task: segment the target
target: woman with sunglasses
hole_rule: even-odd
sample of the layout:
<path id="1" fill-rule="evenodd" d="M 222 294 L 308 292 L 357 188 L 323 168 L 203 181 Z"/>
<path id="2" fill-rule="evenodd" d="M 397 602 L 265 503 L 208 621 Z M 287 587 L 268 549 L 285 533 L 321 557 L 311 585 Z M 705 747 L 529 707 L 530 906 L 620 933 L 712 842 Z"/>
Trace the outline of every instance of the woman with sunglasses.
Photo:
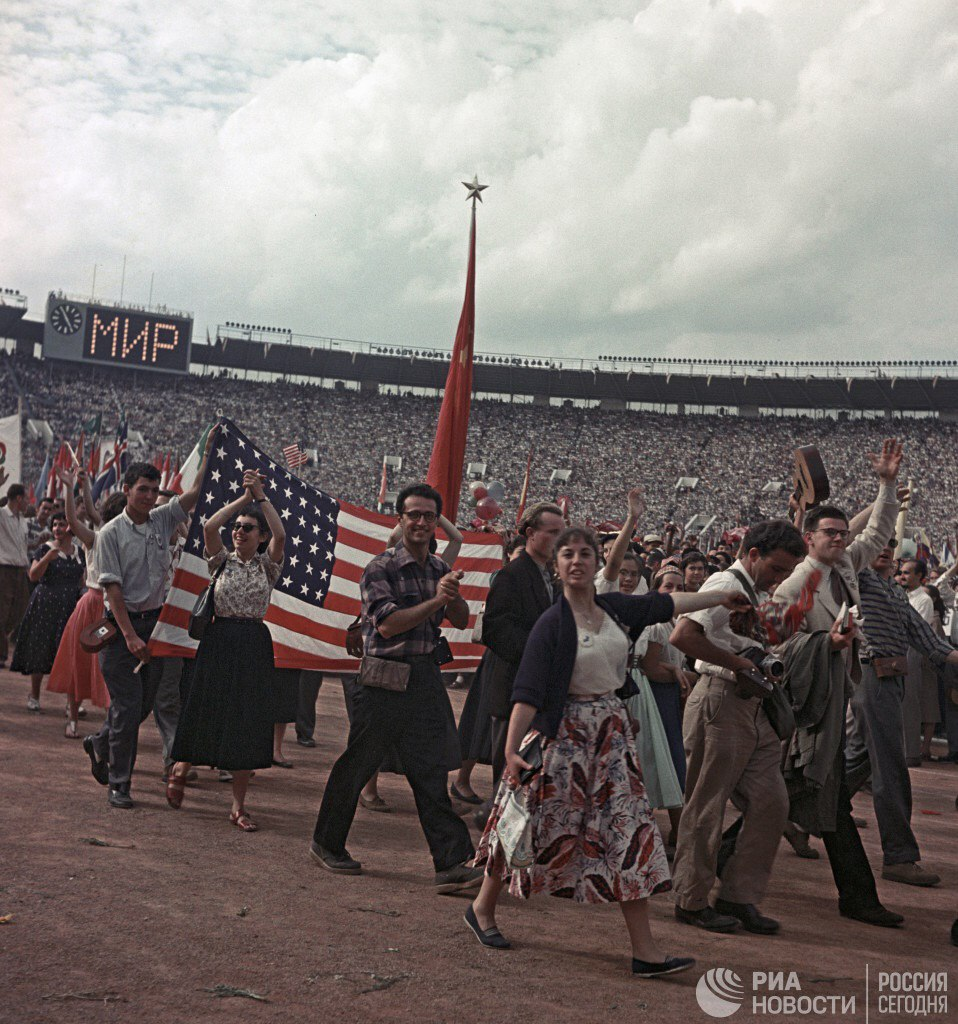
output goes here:
<path id="1" fill-rule="evenodd" d="M 634 751 L 634 732 L 623 700 L 630 643 L 650 624 L 669 621 L 675 615 L 721 604 L 741 611 L 748 599 L 732 592 L 651 594 L 639 597 L 596 593 L 594 582 L 599 556 L 597 539 L 588 528 L 572 527 L 559 536 L 555 546 L 557 571 L 563 587 L 562 597 L 539 618 L 529 637 L 513 687 L 513 705 L 506 742 L 506 769 L 474 862 L 486 870 L 481 889 L 464 919 L 483 946 L 510 948 L 495 924 L 496 905 L 503 885 L 508 882 L 511 894 L 524 898 L 543 893 L 584 903 L 619 903 L 630 939 L 633 975 L 648 979 L 687 970 L 695 960 L 665 955 L 651 934 L 647 898 L 672 887 L 662 841 L 649 805 Z M 507 864 L 497 827 L 511 790 L 516 786 L 529 821 L 530 855 L 526 867 Z M 520 778 L 532 767 L 522 755 L 537 738 L 541 746 L 541 768 L 520 785 Z"/>
<path id="2" fill-rule="evenodd" d="M 255 470 L 246 470 L 243 479 L 244 493 L 205 521 L 204 530 L 206 553 L 211 575 L 218 573 L 214 587 L 214 617 L 199 644 L 189 697 L 180 717 L 171 755 L 176 762 L 168 777 L 167 800 L 174 809 L 182 805 L 187 774 L 193 764 L 208 765 L 231 773 L 233 797 L 230 822 L 246 833 L 258 830 L 244 807 L 250 772 L 272 766 L 275 705 L 272 681 L 274 669 L 272 639 L 263 621 L 283 562 L 285 534 L 282 522 L 263 490 L 265 478 Z M 227 553 L 219 531 L 230 522 L 233 550 Z"/>

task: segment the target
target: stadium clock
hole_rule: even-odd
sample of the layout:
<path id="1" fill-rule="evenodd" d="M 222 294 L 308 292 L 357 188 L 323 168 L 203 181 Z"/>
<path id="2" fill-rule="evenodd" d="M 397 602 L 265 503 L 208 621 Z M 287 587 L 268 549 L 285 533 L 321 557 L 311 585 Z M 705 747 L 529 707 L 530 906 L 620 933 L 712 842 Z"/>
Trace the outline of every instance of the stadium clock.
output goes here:
<path id="1" fill-rule="evenodd" d="M 82 324 L 82 315 L 80 309 L 72 303 L 61 303 L 52 310 L 50 317 L 50 322 L 53 328 L 61 335 L 70 335 L 75 334 Z"/>

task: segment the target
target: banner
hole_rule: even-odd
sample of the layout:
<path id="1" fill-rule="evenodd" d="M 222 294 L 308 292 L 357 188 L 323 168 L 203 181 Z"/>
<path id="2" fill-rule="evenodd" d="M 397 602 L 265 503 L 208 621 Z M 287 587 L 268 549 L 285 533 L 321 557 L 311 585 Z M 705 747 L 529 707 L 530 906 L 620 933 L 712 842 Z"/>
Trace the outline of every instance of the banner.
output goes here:
<path id="1" fill-rule="evenodd" d="M 21 419 L 19 413 L 0 419 L 0 487 L 5 489 L 9 484 L 21 482 Z"/>

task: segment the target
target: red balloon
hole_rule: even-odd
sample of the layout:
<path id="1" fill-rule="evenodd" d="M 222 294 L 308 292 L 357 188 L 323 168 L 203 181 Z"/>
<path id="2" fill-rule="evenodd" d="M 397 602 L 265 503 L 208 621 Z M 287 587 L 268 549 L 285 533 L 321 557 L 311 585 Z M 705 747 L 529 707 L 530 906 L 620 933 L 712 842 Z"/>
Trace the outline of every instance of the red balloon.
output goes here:
<path id="1" fill-rule="evenodd" d="M 485 521 L 490 521 L 498 516 L 502 512 L 501 508 L 493 498 L 489 497 L 484 497 L 477 503 L 476 510 L 476 514 Z"/>
<path id="2" fill-rule="evenodd" d="M 488 490 L 483 484 L 475 483 L 471 488 L 471 492 L 477 503 L 480 502 L 488 497 Z"/>

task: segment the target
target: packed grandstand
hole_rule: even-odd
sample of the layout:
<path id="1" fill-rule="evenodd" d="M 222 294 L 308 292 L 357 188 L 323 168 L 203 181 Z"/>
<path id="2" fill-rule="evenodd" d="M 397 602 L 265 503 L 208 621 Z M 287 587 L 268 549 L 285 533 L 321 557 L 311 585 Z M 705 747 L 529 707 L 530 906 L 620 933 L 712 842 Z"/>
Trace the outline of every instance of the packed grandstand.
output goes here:
<path id="1" fill-rule="evenodd" d="M 627 486 L 641 482 L 648 496 L 647 526 L 656 529 L 671 519 L 683 524 L 695 514 L 716 518 L 719 528 L 785 513 L 795 447 L 817 444 L 829 470 L 833 498 L 855 510 L 871 501 L 864 453 L 879 446 L 881 437 L 892 433 L 903 439 L 908 457 L 904 475 L 922 481 L 913 505 L 912 523 L 928 526 L 934 538 L 951 525 L 954 514 L 958 424 L 931 415 L 902 418 L 861 418 L 841 413 L 836 416 L 748 416 L 601 408 L 577 401 L 535 404 L 483 396 L 472 403 L 466 462 L 485 463 L 485 480 L 500 480 L 504 486 L 502 525 L 513 523 L 531 446 L 530 499 L 567 497 L 572 518 L 596 522 L 621 520 Z M 440 399 L 419 389 L 391 395 L 350 381 L 311 383 L 244 378 L 240 368 L 206 367 L 205 374 L 162 376 L 96 367 L 69 366 L 23 354 L 6 354 L 0 379 L 2 411 L 14 411 L 19 398 L 28 417 L 48 422 L 55 438 L 75 438 L 80 424 L 101 411 L 106 440 L 121 413 L 126 414 L 131 434 L 144 438 L 130 453 L 148 457 L 167 452 L 185 458 L 203 429 L 219 411 L 236 421 L 256 443 L 278 456 L 284 446 L 296 442 L 317 456 L 297 472 L 330 494 L 367 507 L 377 507 L 385 455 L 401 458 L 401 469 L 389 470 L 388 490 L 425 475 L 433 442 Z M 25 442 L 23 476 L 28 484 L 39 477 L 47 446 L 36 438 Z M 464 500 L 458 517 L 465 524 L 472 513 Z M 555 471 L 569 470 L 568 480 L 552 480 Z M 677 488 L 680 477 L 695 487 Z M 795 406 L 802 404 L 797 382 Z"/>

